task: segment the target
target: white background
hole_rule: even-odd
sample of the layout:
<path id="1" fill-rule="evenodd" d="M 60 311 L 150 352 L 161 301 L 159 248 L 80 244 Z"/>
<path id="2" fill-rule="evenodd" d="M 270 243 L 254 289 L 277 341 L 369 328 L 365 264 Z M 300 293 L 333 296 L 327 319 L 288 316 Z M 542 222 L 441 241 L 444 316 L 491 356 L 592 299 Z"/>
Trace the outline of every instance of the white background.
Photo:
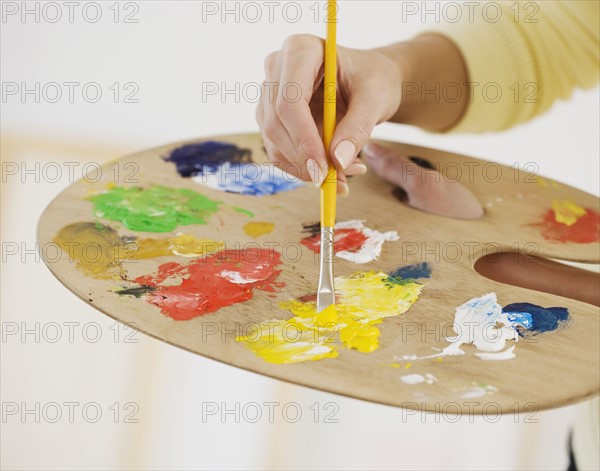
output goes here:
<path id="1" fill-rule="evenodd" d="M 32 414 L 2 417 L 2 469 L 192 469 L 369 469 L 563 469 L 566 465 L 566 444 L 574 407 L 535 414 L 535 423 L 524 423 L 524 417 L 460 419 L 456 424 L 439 415 L 408 415 L 401 410 L 325 394 L 262 377 L 192 355 L 136 333 L 133 344 L 124 342 L 125 329 L 80 301 L 61 286 L 33 253 L 23 254 L 23 249 L 34 251 L 36 223 L 47 203 L 70 183 L 65 167 L 64 175 L 55 182 L 19 174 L 2 179 L 2 242 L 20 246 L 18 255 L 3 255 L 1 300 L 3 333 L 9 326 L 33 329 L 38 321 L 42 338 L 12 336 L 2 339 L 2 402 L 30 408 L 56 402 L 98 403 L 103 415 L 97 423 L 88 423 L 77 408 L 73 424 L 65 417 L 53 424 Z M 152 1 L 118 5 L 119 21 L 115 23 L 113 2 L 100 2 L 101 19 L 92 24 L 96 11 L 87 7 L 87 21 L 82 12 L 88 2 L 76 2 L 73 23 L 69 22 L 67 5 L 58 1 L 63 18 L 51 24 L 57 10 L 43 10 L 44 3 L 28 2 L 27 8 L 40 8 L 40 22 L 32 16 L 3 16 L 1 40 L 1 77 L 3 84 L 63 82 L 98 83 L 104 94 L 98 103 L 87 103 L 78 87 L 72 104 L 65 95 L 58 103 L 35 102 L 35 96 L 2 96 L 2 161 L 42 166 L 50 162 L 104 162 L 121 155 L 178 140 L 215 134 L 255 131 L 254 105 L 242 96 L 202 96 L 203 83 L 214 82 L 232 88 L 262 81 L 262 59 L 289 35 L 302 32 L 324 35 L 325 25 L 314 20 L 314 2 L 302 2 L 299 22 L 284 21 L 282 2 L 275 2 L 275 21 L 269 22 L 267 6 L 261 6 L 262 18 L 254 24 L 244 20 L 244 3 L 228 2 L 226 7 L 241 12 L 237 22 L 234 13 L 222 20 L 218 15 L 203 19 L 201 2 Z M 458 152 L 508 164 L 537 162 L 540 173 L 598 195 L 599 180 L 599 89 L 576 94 L 533 122 L 496 135 L 433 135 L 397 125 L 381 125 L 374 135 Z M 418 17 L 402 22 L 400 2 L 342 1 L 338 36 L 339 44 L 365 49 L 408 38 L 425 27 Z M 203 422 L 202 403 L 225 403 L 228 408 L 272 401 L 282 404 L 298 402 L 304 416 L 295 424 L 282 419 L 280 406 L 271 425 L 265 416 L 257 424 L 218 414 Z M 138 103 L 114 103 L 111 84 L 136 82 Z M 336 423 L 325 423 L 322 414 L 316 424 L 310 407 L 316 402 L 322 410 L 329 401 L 337 405 Z M 138 404 L 137 423 L 123 423 L 123 406 L 131 402 Z M 52 344 L 49 321 L 61 325 L 62 339 Z M 99 326 L 102 337 L 96 344 L 84 338 L 83 327 L 91 338 Z M 65 322 L 74 322 L 75 338 L 71 344 Z M 136 23 L 123 23 L 124 15 L 135 10 Z M 121 413 L 117 424 L 110 406 L 117 402 Z M 296 10 L 287 10 L 289 20 Z M 245 10 L 253 18 L 256 10 Z"/>

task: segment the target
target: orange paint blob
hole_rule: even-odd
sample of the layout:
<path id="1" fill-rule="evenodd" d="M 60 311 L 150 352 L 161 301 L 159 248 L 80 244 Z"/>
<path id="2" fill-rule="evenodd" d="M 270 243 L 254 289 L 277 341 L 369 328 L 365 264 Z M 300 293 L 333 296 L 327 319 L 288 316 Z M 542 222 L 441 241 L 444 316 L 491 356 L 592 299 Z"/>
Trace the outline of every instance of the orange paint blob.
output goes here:
<path id="1" fill-rule="evenodd" d="M 590 208 L 583 208 L 586 212 L 573 221 L 569 220 L 569 225 L 561 221 L 562 217 L 556 213 L 554 209 L 550 209 L 545 213 L 542 222 L 536 225 L 541 226 L 541 234 L 547 240 L 566 243 L 570 242 L 575 243 L 589 243 L 600 242 L 600 214 Z"/>

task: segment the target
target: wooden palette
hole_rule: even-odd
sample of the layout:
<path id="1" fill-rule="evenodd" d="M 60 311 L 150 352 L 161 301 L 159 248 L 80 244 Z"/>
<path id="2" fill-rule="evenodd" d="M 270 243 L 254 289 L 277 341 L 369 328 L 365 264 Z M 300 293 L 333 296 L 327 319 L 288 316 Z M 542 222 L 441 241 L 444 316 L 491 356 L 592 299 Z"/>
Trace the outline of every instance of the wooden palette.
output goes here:
<path id="1" fill-rule="evenodd" d="M 360 265 L 336 258 L 336 276 L 371 270 L 389 272 L 400 266 L 426 261 L 432 266 L 432 278 L 425 280 L 420 299 L 405 314 L 382 321 L 379 349 L 369 354 L 341 348 L 339 358 L 280 365 L 266 362 L 234 340 L 241 327 L 271 319 L 288 319 L 292 314 L 278 307 L 279 302 L 316 291 L 319 262 L 314 253 L 297 244 L 304 236 L 301 224 L 319 221 L 319 193 L 312 185 L 270 196 L 246 196 L 213 190 L 178 175 L 175 165 L 162 159 L 169 151 L 185 143 L 179 142 L 122 158 L 116 163 L 107 164 L 97 182 L 80 180 L 61 193 L 46 209 L 38 226 L 38 240 L 44 248 L 63 227 L 74 222 L 99 221 L 116 229 L 120 234 L 157 238 L 183 232 L 207 239 L 223 240 L 228 248 L 253 243 L 304 248 L 298 261 L 284 261 L 279 279 L 286 285 L 274 294 L 255 289 L 253 299 L 186 321 L 176 321 L 161 314 L 160 309 L 142 299 L 114 294 L 124 286 L 118 282 L 85 277 L 66 256 L 45 261 L 52 272 L 69 290 L 97 309 L 120 322 L 133 324 L 141 331 L 160 340 L 210 358 L 271 377 L 330 392 L 389 405 L 439 411 L 449 404 L 457 405 L 448 412 L 479 413 L 489 411 L 492 403 L 494 412 L 530 411 L 566 405 L 599 394 L 599 380 L 600 337 L 598 308 L 582 302 L 495 282 L 479 275 L 473 268 L 474 262 L 492 249 L 525 250 L 535 246 L 538 256 L 589 263 L 599 263 L 599 244 L 558 243 L 544 240 L 535 224 L 556 199 L 569 199 L 585 207 L 598 208 L 598 199 L 581 191 L 547 180 L 547 186 L 537 185 L 531 175 L 477 159 L 426 148 L 391 142 L 382 142 L 407 155 L 423 156 L 453 178 L 462 170 L 459 180 L 477 196 L 487 212 L 481 219 L 465 221 L 436 216 L 403 205 L 391 196 L 392 186 L 372 175 L 353 178 L 349 198 L 338 198 L 338 220 L 365 219 L 367 226 L 382 232 L 396 230 L 401 240 L 384 244 L 380 260 Z M 516 344 L 516 359 L 504 361 L 483 361 L 475 356 L 473 345 L 464 345 L 465 355 L 435 360 L 412 361 L 409 370 L 401 355 L 429 355 L 448 344 L 443 337 L 451 334 L 455 308 L 468 300 L 495 291 L 501 305 L 517 302 L 568 307 L 572 321 L 565 327 Z M 188 188 L 231 205 L 252 210 L 254 218 L 227 209 L 211 216 L 207 225 L 181 226 L 171 233 L 158 234 L 127 231 L 119 222 L 94 219 L 91 202 L 84 198 L 114 182 L 124 186 L 145 186 L 152 184 Z M 252 150 L 255 162 L 267 160 L 258 134 L 211 137 Z M 125 267 L 134 277 L 153 272 L 160 263 L 182 259 L 174 256 L 128 262 Z M 255 240 L 246 235 L 241 227 L 250 220 L 275 222 L 274 232 Z M 435 375 L 437 383 L 405 384 L 399 377 L 413 373 Z M 496 392 L 475 399 L 467 393 L 479 385 L 491 385 Z M 288 258 L 295 259 L 298 251 L 289 247 Z"/>

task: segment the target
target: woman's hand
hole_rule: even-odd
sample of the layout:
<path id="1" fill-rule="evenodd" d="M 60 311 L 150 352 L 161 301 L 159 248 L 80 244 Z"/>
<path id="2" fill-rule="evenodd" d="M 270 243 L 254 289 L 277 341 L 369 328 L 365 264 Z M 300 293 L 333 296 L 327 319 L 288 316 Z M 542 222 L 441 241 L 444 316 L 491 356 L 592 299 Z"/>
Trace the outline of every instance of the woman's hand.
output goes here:
<path id="1" fill-rule="evenodd" d="M 357 158 L 358 153 L 368 141 L 375 125 L 388 120 L 438 131 L 447 129 L 457 122 L 464 113 L 469 96 L 467 71 L 461 53 L 449 39 L 437 34 L 424 34 L 412 40 L 373 50 L 356 50 L 338 46 L 338 72 L 337 125 L 328 154 L 338 171 L 338 194 L 348 195 L 346 176 L 366 173 L 366 167 Z M 327 173 L 327 159 L 320 134 L 322 126 L 324 58 L 324 39 L 309 35 L 296 35 L 288 38 L 280 51 L 270 54 L 265 61 L 265 79 L 256 116 L 269 158 L 289 173 L 320 186 Z M 461 91 L 460 97 L 449 100 L 430 91 L 444 89 L 448 84 Z"/>
<path id="2" fill-rule="evenodd" d="M 327 158 L 321 137 L 323 104 L 324 40 L 315 36 L 297 35 L 288 38 L 280 51 L 270 54 L 265 61 L 265 78 L 262 97 L 257 109 L 256 116 L 267 152 L 271 160 L 288 172 L 304 180 L 311 180 L 319 187 L 327 174 Z M 399 107 L 401 98 L 399 72 L 394 61 L 377 51 L 364 51 L 338 47 L 338 73 L 337 126 L 328 152 L 338 171 L 338 194 L 347 195 L 348 191 L 345 175 L 365 174 L 367 168 L 357 158 L 358 153 L 368 141 L 374 126 L 391 118 Z"/>

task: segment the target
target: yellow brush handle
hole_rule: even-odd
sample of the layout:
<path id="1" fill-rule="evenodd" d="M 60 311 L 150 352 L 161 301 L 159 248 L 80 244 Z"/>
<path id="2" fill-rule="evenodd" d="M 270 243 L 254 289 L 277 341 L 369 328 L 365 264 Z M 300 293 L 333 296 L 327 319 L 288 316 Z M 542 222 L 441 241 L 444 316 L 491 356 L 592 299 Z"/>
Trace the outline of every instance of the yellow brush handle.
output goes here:
<path id="1" fill-rule="evenodd" d="M 328 0 L 327 11 L 327 35 L 325 49 L 324 100 L 323 131 L 323 140 L 326 153 L 329 157 L 329 149 L 334 132 L 336 123 L 337 66 L 336 45 L 337 5 L 335 0 Z M 321 223 L 322 227 L 331 227 L 335 226 L 336 206 L 337 178 L 336 170 L 328 156 L 328 171 L 326 178 L 321 186 Z"/>

